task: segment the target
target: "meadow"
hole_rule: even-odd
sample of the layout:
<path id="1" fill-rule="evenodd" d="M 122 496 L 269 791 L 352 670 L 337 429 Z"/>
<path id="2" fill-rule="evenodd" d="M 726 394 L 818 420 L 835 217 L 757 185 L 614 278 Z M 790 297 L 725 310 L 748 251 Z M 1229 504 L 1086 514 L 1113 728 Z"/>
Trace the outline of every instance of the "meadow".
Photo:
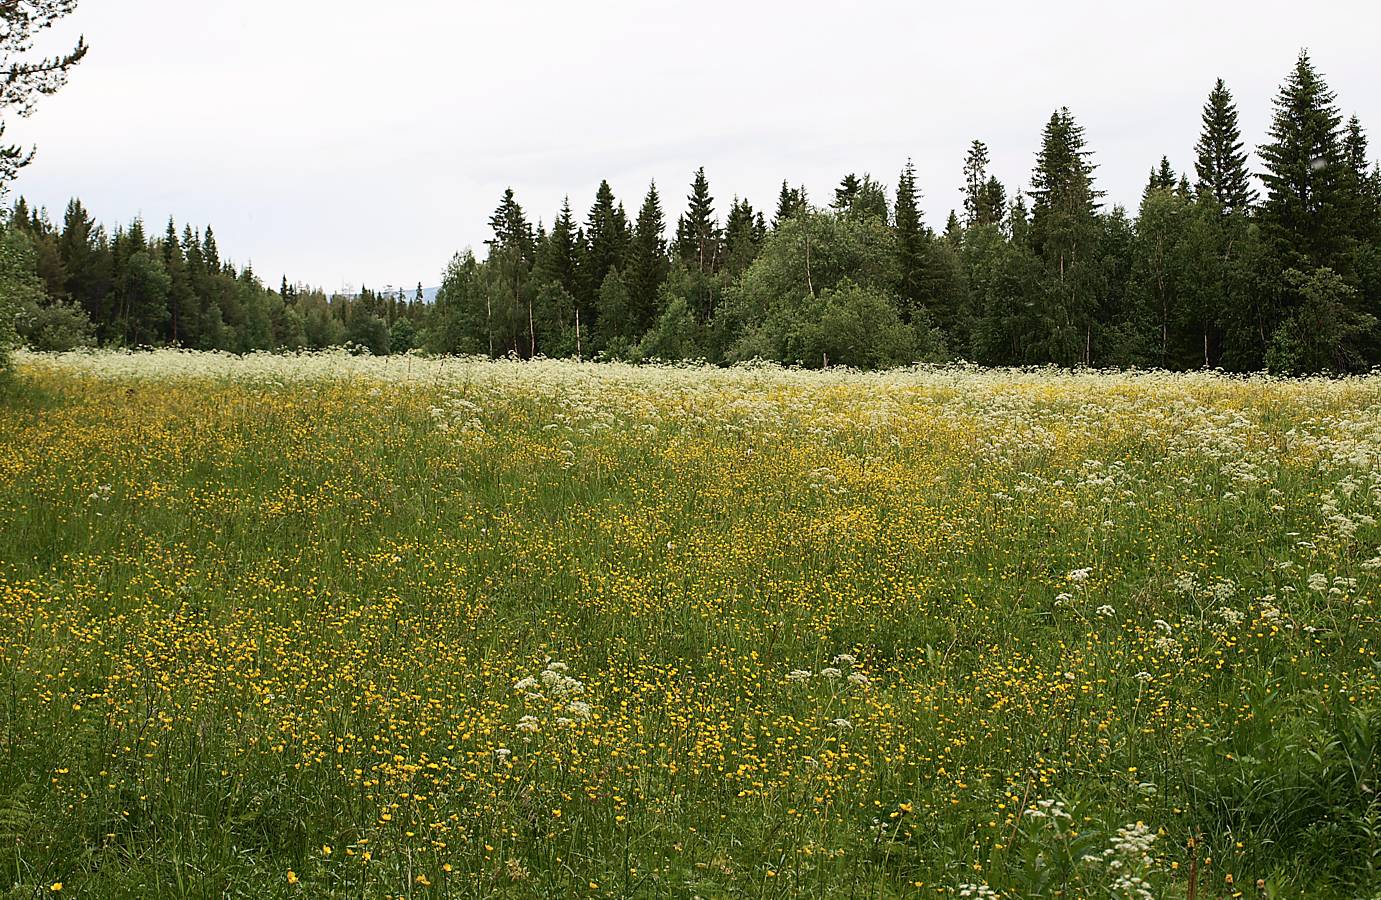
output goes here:
<path id="1" fill-rule="evenodd" d="M 162 351 L 22 355 L 0 405 L 0 897 L 1381 897 L 1380 700 L 1376 597 L 1381 576 L 1381 377 L 1317 380 L 937 368 L 869 374 L 396 357 L 228 355 Z"/>

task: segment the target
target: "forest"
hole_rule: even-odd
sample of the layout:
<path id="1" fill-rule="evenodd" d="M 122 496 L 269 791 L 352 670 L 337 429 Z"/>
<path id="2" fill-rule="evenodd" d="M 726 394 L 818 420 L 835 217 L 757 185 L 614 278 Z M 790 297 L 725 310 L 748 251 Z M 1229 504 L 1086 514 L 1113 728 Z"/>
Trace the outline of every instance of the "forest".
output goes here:
<path id="1" fill-rule="evenodd" d="M 1014 191 L 990 173 L 989 148 L 975 139 L 962 163 L 964 203 L 939 229 L 923 220 L 915 170 L 908 161 L 892 187 L 868 174 L 847 174 L 830 197 L 816 198 L 786 179 L 771 211 L 736 196 L 722 216 L 703 168 L 694 173 L 685 210 L 672 224 L 655 182 L 631 217 L 605 180 L 582 222 L 568 200 L 547 225 L 534 222 L 510 188 L 494 212 L 483 258 L 468 249 L 450 261 L 434 304 L 396 290 L 332 295 L 282 279 L 276 289 L 221 256 L 211 226 L 149 235 L 139 220 L 108 233 L 75 198 L 57 223 L 19 199 L 0 245 L 0 275 L 19 302 L 18 333 L 32 348 L 59 350 L 86 344 L 132 347 L 176 346 L 234 352 L 351 346 L 375 354 L 406 352 L 630 360 L 704 360 L 721 365 L 759 359 L 813 368 L 842 365 L 864 369 L 961 360 L 989 366 L 1129 367 L 1293 374 L 1365 372 L 1381 360 L 1381 175 L 1358 117 L 1347 117 L 1306 50 L 1277 90 L 1270 131 L 1257 149 L 1263 170 L 1252 172 L 1232 93 L 1221 79 L 1208 92 L 1192 166 L 1178 170 L 1166 155 L 1152 167 L 1137 210 L 1105 204 L 1085 127 L 1063 106 L 1050 116 L 1027 187 Z"/>

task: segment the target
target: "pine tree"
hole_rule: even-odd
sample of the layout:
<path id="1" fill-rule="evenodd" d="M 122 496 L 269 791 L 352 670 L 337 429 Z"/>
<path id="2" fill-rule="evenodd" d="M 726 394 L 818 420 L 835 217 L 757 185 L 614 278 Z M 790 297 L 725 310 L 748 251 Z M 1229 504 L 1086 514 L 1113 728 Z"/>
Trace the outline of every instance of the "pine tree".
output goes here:
<path id="1" fill-rule="evenodd" d="M 723 270 L 730 276 L 738 276 L 750 266 L 758 254 L 762 240 L 753 208 L 748 201 L 735 198 L 726 219 L 724 235 L 724 261 Z"/>
<path id="2" fill-rule="evenodd" d="M 554 283 L 573 297 L 580 293 L 579 265 L 580 261 L 580 245 L 583 239 L 575 223 L 569 197 L 563 200 L 563 206 L 554 221 L 552 228 L 543 242 L 537 258 L 537 272 L 539 279 L 546 283 Z"/>
<path id="3" fill-rule="evenodd" d="M 1238 113 L 1231 94 L 1222 78 L 1218 78 L 1202 111 L 1202 132 L 1196 147 L 1196 190 L 1201 194 L 1212 196 L 1224 211 L 1230 213 L 1245 213 L 1258 199 L 1257 191 L 1252 187 L 1238 121 Z"/>
<path id="4" fill-rule="evenodd" d="M 184 346 L 195 346 L 195 327 L 198 312 L 196 298 L 187 269 L 185 256 L 174 221 L 170 216 L 162 245 L 164 267 L 169 277 L 169 330 L 167 336 L 171 344 Z"/>
<path id="5" fill-rule="evenodd" d="M 623 255 L 626 244 L 626 219 L 616 205 L 612 190 L 608 182 L 602 180 L 597 191 L 595 202 L 588 215 L 585 231 L 585 251 L 582 262 L 583 293 L 581 298 L 585 306 L 592 308 L 605 279 L 610 271 L 623 265 Z"/>
<path id="6" fill-rule="evenodd" d="M 1032 247 L 1046 267 L 1044 298 L 1047 303 L 1042 315 L 1044 332 L 1033 337 L 1041 355 L 1051 362 L 1089 364 L 1092 359 L 1092 324 L 1099 288 L 1098 242 L 1100 231 L 1097 217 L 1099 192 L 1093 188 L 1091 154 L 1086 148 L 1083 130 L 1065 107 L 1053 114 L 1044 132 L 1041 151 L 1030 183 L 1033 206 L 1030 234 Z"/>
<path id="7" fill-rule="evenodd" d="M 634 228 L 625 282 L 630 296 L 630 306 L 634 320 L 631 324 L 630 335 L 638 338 L 651 327 L 658 313 L 659 292 L 667 277 L 669 269 L 665 238 L 665 220 L 656 186 L 654 181 L 649 188 L 641 207 Z"/>
<path id="8" fill-rule="evenodd" d="M 1349 233 L 1352 240 L 1362 244 L 1381 244 L 1381 198 L 1377 192 L 1377 185 L 1372 176 L 1368 154 L 1368 140 L 1359 118 L 1355 114 L 1349 118 L 1343 138 L 1342 153 L 1344 168 L 1342 182 L 1342 201 L 1349 220 Z"/>
<path id="9" fill-rule="evenodd" d="M 12 115 L 23 117 L 31 115 L 40 96 L 51 95 L 64 85 L 70 72 L 86 55 L 88 48 L 82 37 L 72 50 L 55 57 L 35 58 L 29 56 L 36 36 L 76 8 L 75 0 L 8 0 L 0 3 L 0 71 L 4 76 L 0 81 L 0 137 L 3 137 L 8 118 Z M 0 192 L 13 181 L 20 170 L 32 161 L 35 151 L 12 145 L 0 145 Z"/>
<path id="10" fill-rule="evenodd" d="M 1142 199 L 1143 204 L 1155 191 L 1171 191 L 1175 189 L 1178 179 L 1167 157 L 1163 156 L 1158 168 L 1153 168 L 1150 173 L 1148 183 L 1143 192 Z"/>
<path id="11" fill-rule="evenodd" d="M 851 173 L 844 177 L 835 191 L 835 197 L 832 207 L 839 211 L 845 211 L 852 208 L 862 186 L 860 179 L 855 174 Z"/>
<path id="12" fill-rule="evenodd" d="M 675 242 L 677 254 L 687 267 L 703 274 L 711 274 L 717 271 L 721 261 L 722 237 L 714 212 L 713 201 L 703 166 L 695 174 L 688 200 L 688 211 L 679 219 Z"/>
<path id="13" fill-rule="evenodd" d="M 805 188 L 803 186 L 794 188 L 789 187 L 785 179 L 782 184 L 777 207 L 772 224 L 774 230 L 789 218 L 806 210 L 808 206 Z"/>
<path id="14" fill-rule="evenodd" d="M 1346 229 L 1341 209 L 1339 191 L 1345 166 L 1341 151 L 1341 114 L 1336 106 L 1335 97 L 1313 65 L 1306 51 L 1301 53 L 1295 67 L 1277 94 L 1269 142 L 1259 149 L 1267 170 L 1261 176 L 1268 190 L 1263 212 L 1263 221 L 1285 267 L 1306 268 L 1336 265 Z"/>
<path id="15" fill-rule="evenodd" d="M 502 346 L 516 353 L 524 349 L 529 357 L 536 354 L 535 312 L 530 281 L 535 250 L 532 231 L 512 189 L 508 187 L 490 221 L 493 236 L 487 243 L 490 248 L 488 267 L 492 281 L 486 312 L 490 352 L 492 356 Z M 520 337 L 526 331 L 526 348 L 521 346 Z"/>
<path id="16" fill-rule="evenodd" d="M 909 158 L 899 177 L 896 190 L 893 220 L 897 239 L 898 293 L 900 301 L 900 313 L 904 321 L 910 322 L 917 311 L 925 308 L 927 275 L 928 239 L 919 207 L 919 191 L 916 184 L 914 164 Z"/>
<path id="17" fill-rule="evenodd" d="M 201 244 L 201 253 L 204 264 L 208 272 L 213 274 L 219 272 L 221 268 L 221 263 L 212 227 L 208 223 Z"/>

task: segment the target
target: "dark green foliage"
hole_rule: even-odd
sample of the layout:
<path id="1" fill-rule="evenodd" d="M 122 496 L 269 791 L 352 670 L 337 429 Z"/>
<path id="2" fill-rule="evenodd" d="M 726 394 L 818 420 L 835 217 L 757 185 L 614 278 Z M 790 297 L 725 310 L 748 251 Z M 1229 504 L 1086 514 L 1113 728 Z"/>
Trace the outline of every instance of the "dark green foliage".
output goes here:
<path id="1" fill-rule="evenodd" d="M 736 198 L 731 207 L 724 228 L 724 259 L 723 272 L 730 277 L 737 277 L 754 261 L 765 238 L 765 226 L 760 215 L 755 215 L 752 207 L 746 199 L 741 201 Z"/>
<path id="2" fill-rule="evenodd" d="M 1266 168 L 1261 176 L 1268 190 L 1262 214 L 1269 236 L 1286 267 L 1337 266 L 1344 247 L 1346 215 L 1342 202 L 1345 164 L 1342 152 L 1341 116 L 1335 98 L 1305 52 L 1301 53 L 1293 70 L 1277 94 L 1269 142 L 1259 149 Z"/>
<path id="3" fill-rule="evenodd" d="M 1359 294 L 1336 273 L 1326 267 L 1306 272 L 1288 268 L 1284 274 L 1286 289 L 1293 297 L 1293 313 L 1274 331 L 1266 359 L 1268 368 L 1274 373 L 1292 375 L 1324 371 L 1343 373 L 1365 370 L 1367 361 L 1365 353 L 1375 333 L 1377 320 L 1375 316 L 1360 309 Z"/>
<path id="4" fill-rule="evenodd" d="M 779 196 L 777 209 L 773 219 L 772 226 L 775 230 L 785 220 L 808 209 L 808 201 L 806 191 L 803 186 L 791 188 L 784 179 Z"/>
<path id="5" fill-rule="evenodd" d="M 1211 92 L 1202 113 L 1203 128 L 1196 150 L 1196 190 L 1201 194 L 1211 196 L 1226 213 L 1244 213 L 1255 203 L 1258 194 L 1251 184 L 1244 147 L 1238 122 L 1238 112 L 1225 82 L 1220 77 Z"/>
<path id="6" fill-rule="evenodd" d="M 1062 365 L 1093 364 L 1092 336 L 1102 272 L 1099 250 L 1098 193 L 1093 187 L 1092 175 L 1094 168 L 1085 145 L 1084 133 L 1067 108 L 1060 108 L 1048 121 L 1031 183 L 1033 206 L 1030 239 L 1032 249 L 1046 269 L 1034 297 L 1036 314 L 1032 342 L 1040 356 Z"/>
<path id="7" fill-rule="evenodd" d="M 898 277 L 897 289 L 902 319 L 909 322 L 915 310 L 923 309 L 927 300 L 929 247 L 930 239 L 924 226 L 919 206 L 919 192 L 916 182 L 914 165 L 909 159 L 898 180 L 893 217 L 896 240 Z"/>
<path id="8" fill-rule="evenodd" d="M 688 196 L 688 209 L 678 222 L 675 245 L 677 255 L 685 265 L 702 273 L 709 274 L 717 272 L 720 262 L 722 235 L 715 216 L 713 201 L 703 166 L 697 170 L 693 179 L 691 192 Z"/>
<path id="9" fill-rule="evenodd" d="M 989 225 L 998 225 L 1002 223 L 1006 205 L 1005 188 L 995 177 L 988 174 L 989 154 L 987 146 L 981 140 L 974 140 L 966 157 L 964 167 L 964 199 L 965 225 L 969 227 Z"/>
<path id="10" fill-rule="evenodd" d="M 832 208 L 839 212 L 862 216 L 870 216 L 886 222 L 888 217 L 888 202 L 885 189 L 882 184 L 872 179 L 866 172 L 861 179 L 853 174 L 846 175 L 835 193 L 835 201 Z"/>
<path id="11" fill-rule="evenodd" d="M 655 183 L 650 185 L 640 210 L 634 227 L 628 261 L 626 282 L 630 295 L 630 319 L 623 331 L 634 341 L 650 328 L 659 311 L 658 296 L 670 269 L 665 239 L 665 220 Z"/>
<path id="12" fill-rule="evenodd" d="M 1152 170 L 1142 198 L 1143 202 L 1154 193 L 1158 191 L 1172 191 L 1176 188 L 1178 180 L 1168 158 L 1163 156 L 1158 168 Z"/>

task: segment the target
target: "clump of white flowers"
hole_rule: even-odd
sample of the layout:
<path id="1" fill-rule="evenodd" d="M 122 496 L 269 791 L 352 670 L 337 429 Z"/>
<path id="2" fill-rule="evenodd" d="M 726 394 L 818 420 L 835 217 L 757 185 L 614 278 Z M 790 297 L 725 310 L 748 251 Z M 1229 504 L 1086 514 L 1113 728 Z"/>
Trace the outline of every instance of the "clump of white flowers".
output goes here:
<path id="1" fill-rule="evenodd" d="M 958 885 L 957 896 L 961 898 L 973 898 L 973 900 L 999 900 L 1000 895 L 986 884 L 965 884 Z"/>
<path id="2" fill-rule="evenodd" d="M 1103 866 L 1111 880 L 1112 895 L 1133 900 L 1156 900 L 1157 895 L 1150 880 L 1157 868 L 1151 851 L 1159 835 L 1143 822 L 1139 821 L 1119 828 L 1109 841 L 1109 846 L 1100 854 L 1089 854 L 1082 857 L 1081 863 Z"/>
<path id="3" fill-rule="evenodd" d="M 585 693 L 586 688 L 583 682 L 569 674 L 569 665 L 548 657 L 543 671 L 537 676 L 526 676 L 514 682 L 513 688 L 522 694 L 525 702 L 533 704 L 537 712 L 553 715 L 554 724 L 564 727 L 591 720 L 594 715 L 593 707 L 580 697 Z M 519 731 L 533 733 L 539 730 L 542 717 L 530 713 L 523 716 L 516 725 Z"/>
<path id="4" fill-rule="evenodd" d="M 449 395 L 442 400 L 440 405 L 431 407 L 429 412 L 438 430 L 444 433 L 454 432 L 464 434 L 473 433 L 484 434 L 484 427 L 480 418 L 481 408 L 476 404 L 458 395 Z"/>
<path id="5" fill-rule="evenodd" d="M 1048 820 L 1053 824 L 1063 821 L 1072 821 L 1073 817 L 1068 811 L 1063 801 L 1052 798 L 1046 798 L 1038 801 L 1024 812 L 1028 819 Z"/>

